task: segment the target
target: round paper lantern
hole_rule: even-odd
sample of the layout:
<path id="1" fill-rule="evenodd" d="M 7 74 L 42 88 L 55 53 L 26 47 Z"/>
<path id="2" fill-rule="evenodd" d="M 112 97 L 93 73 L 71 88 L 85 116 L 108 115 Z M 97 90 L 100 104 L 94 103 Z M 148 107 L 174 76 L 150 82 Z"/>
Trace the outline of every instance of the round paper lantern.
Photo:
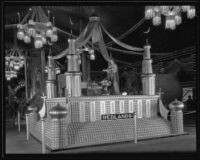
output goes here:
<path id="1" fill-rule="evenodd" d="M 91 60 L 95 60 L 95 55 L 93 54 L 91 54 L 90 57 Z"/>
<path id="2" fill-rule="evenodd" d="M 19 29 L 17 33 L 17 37 L 19 40 L 23 40 L 24 37 L 24 33 L 22 29 Z"/>
<path id="3" fill-rule="evenodd" d="M 21 24 L 18 24 L 17 27 L 19 29 L 23 29 L 25 27 Z"/>
<path id="4" fill-rule="evenodd" d="M 7 55 L 5 58 L 6 61 L 9 61 L 10 59 L 9 55 L 8 57 Z"/>
<path id="5" fill-rule="evenodd" d="M 152 6 L 146 6 L 145 9 L 145 17 L 146 19 L 150 19 L 153 18 L 155 13 Z"/>
<path id="6" fill-rule="evenodd" d="M 56 68 L 56 74 L 60 74 L 60 68 Z"/>
<path id="7" fill-rule="evenodd" d="M 55 34 L 52 34 L 50 37 L 52 42 L 57 42 L 58 38 L 59 37 Z"/>
<path id="8" fill-rule="evenodd" d="M 48 27 L 52 26 L 52 23 L 51 22 L 47 22 L 46 25 Z"/>
<path id="9" fill-rule="evenodd" d="M 20 68 L 21 67 L 17 64 L 15 64 L 14 67 L 15 70 L 19 70 Z"/>
<path id="10" fill-rule="evenodd" d="M 44 37 L 42 37 L 42 40 L 43 44 L 46 44 L 47 42 L 46 38 Z"/>
<path id="11" fill-rule="evenodd" d="M 31 39 L 29 35 L 27 34 L 25 34 L 24 37 L 24 42 L 26 43 L 30 43 L 31 41 Z"/>
<path id="12" fill-rule="evenodd" d="M 35 48 L 42 48 L 43 47 L 43 43 L 42 38 L 40 35 L 37 35 L 35 38 L 34 44 Z"/>
<path id="13" fill-rule="evenodd" d="M 53 34 L 52 28 L 50 27 L 48 27 L 46 31 L 46 36 L 49 37 Z"/>

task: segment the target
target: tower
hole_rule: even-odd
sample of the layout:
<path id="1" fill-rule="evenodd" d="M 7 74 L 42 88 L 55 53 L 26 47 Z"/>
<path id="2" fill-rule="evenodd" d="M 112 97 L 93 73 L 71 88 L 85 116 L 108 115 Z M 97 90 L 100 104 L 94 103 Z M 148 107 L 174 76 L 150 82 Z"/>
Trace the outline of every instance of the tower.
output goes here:
<path id="1" fill-rule="evenodd" d="M 56 92 L 56 68 L 54 63 L 54 59 L 53 61 L 52 56 L 48 56 L 48 68 L 47 66 L 48 70 L 47 71 L 48 75 L 48 79 L 46 81 L 46 92 L 47 98 L 53 98 L 57 97 Z"/>
<path id="2" fill-rule="evenodd" d="M 150 53 L 150 50 L 151 46 L 147 43 L 144 47 L 144 54 L 142 64 L 142 76 L 141 74 L 142 82 L 142 87 L 143 95 L 155 95 L 155 74 L 153 74 L 152 69 L 152 61 Z"/>
<path id="3" fill-rule="evenodd" d="M 79 60 L 79 56 L 80 55 L 76 54 L 75 39 L 68 39 L 69 47 L 69 53 L 67 54 L 68 64 L 68 68 L 66 74 L 65 72 L 66 78 L 66 89 L 68 93 L 66 93 L 76 97 L 81 96 L 81 78 L 80 65 L 78 61 Z"/>

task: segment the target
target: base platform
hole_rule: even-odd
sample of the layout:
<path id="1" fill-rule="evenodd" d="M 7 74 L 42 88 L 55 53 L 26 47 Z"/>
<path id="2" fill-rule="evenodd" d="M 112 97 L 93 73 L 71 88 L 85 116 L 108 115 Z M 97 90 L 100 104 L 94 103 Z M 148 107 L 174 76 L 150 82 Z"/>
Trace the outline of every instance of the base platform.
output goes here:
<path id="1" fill-rule="evenodd" d="M 87 122 L 83 123 L 77 122 L 68 124 L 65 125 L 64 130 L 65 136 L 61 136 L 67 139 L 60 139 L 60 144 L 52 144 L 52 141 L 50 147 L 47 143 L 49 149 L 52 150 L 56 150 L 79 147 L 95 145 L 112 143 L 128 141 L 133 141 L 134 139 L 134 119 L 130 119 L 122 120 L 124 119 L 119 119 L 117 120 L 109 120 L 105 121 Z M 167 121 L 160 117 L 157 117 L 153 118 L 137 118 L 137 138 L 138 140 L 155 138 L 173 136 L 172 130 L 170 122 Z M 41 133 L 37 132 L 33 132 L 32 135 L 35 137 L 39 138 L 41 137 Z M 57 147 L 52 147 L 52 146 L 56 146 Z M 178 135 L 180 134 L 175 134 Z"/>

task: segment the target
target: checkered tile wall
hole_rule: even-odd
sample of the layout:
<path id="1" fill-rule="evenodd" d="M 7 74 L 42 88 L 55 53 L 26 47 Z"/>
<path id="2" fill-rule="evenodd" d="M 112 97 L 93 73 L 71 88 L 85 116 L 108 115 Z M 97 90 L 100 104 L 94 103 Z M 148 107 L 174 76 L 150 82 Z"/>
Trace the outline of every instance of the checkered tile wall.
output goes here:
<path id="1" fill-rule="evenodd" d="M 115 142 L 123 141 L 134 140 L 134 119 L 103 120 L 100 119 L 102 114 L 118 113 L 122 112 L 127 113 L 133 112 L 133 111 L 137 113 L 137 131 L 138 139 L 157 137 L 168 136 L 172 134 L 172 130 L 171 123 L 158 116 L 157 112 L 158 112 L 157 104 L 158 96 L 110 96 L 108 97 L 82 97 L 76 98 L 74 97 L 70 98 L 70 105 L 66 104 L 66 98 L 61 98 L 49 99 L 46 101 L 47 107 L 47 117 L 45 121 L 45 141 L 47 146 L 52 150 L 56 149 L 67 148 L 97 144 L 101 144 Z M 32 112 L 29 116 L 29 125 L 31 134 L 35 137 L 41 141 L 41 122 L 37 118 L 37 114 Z M 49 116 L 48 111 L 57 104 L 58 103 L 67 108 L 68 113 L 65 119 L 58 120 L 52 120 Z M 82 115 L 80 114 L 80 110 L 84 114 Z"/>

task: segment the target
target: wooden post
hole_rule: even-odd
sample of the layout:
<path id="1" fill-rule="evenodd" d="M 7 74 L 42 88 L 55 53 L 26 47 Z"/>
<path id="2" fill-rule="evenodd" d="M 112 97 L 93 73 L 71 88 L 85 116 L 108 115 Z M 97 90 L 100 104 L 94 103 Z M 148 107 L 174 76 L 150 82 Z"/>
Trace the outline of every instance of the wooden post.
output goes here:
<path id="1" fill-rule="evenodd" d="M 136 112 L 134 115 L 134 143 L 137 144 L 137 125 L 136 120 L 137 116 L 136 118 Z"/>
<path id="2" fill-rule="evenodd" d="M 45 99 L 44 100 L 42 109 L 39 111 L 39 113 L 41 120 L 41 125 L 42 129 L 41 127 L 42 131 L 42 153 L 45 154 L 46 153 L 45 144 L 45 127 L 44 129 L 45 125 L 44 127 L 45 123 L 44 125 L 46 111 L 45 102 L 46 97 L 43 92 L 43 96 L 41 98 Z"/>
<path id="3" fill-rule="evenodd" d="M 41 51 L 41 79 L 42 83 L 41 86 L 42 84 L 41 89 L 41 93 L 46 92 L 45 89 L 45 71 L 44 73 L 45 67 L 45 53 L 43 48 Z"/>
<path id="4" fill-rule="evenodd" d="M 17 112 L 18 114 L 17 118 L 18 116 L 18 131 L 19 133 L 21 129 L 20 118 L 20 112 L 19 111 Z"/>
<path id="5" fill-rule="evenodd" d="M 45 144 L 45 138 L 44 125 L 44 118 L 41 118 L 42 134 L 42 153 L 45 154 L 46 153 Z"/>
<path id="6" fill-rule="evenodd" d="M 28 114 L 26 114 L 26 130 L 27 140 L 29 140 L 29 127 L 28 118 Z"/>
<path id="7" fill-rule="evenodd" d="M 28 79 L 27 74 L 27 53 L 26 51 L 25 57 L 24 61 L 25 59 L 24 65 L 25 79 L 25 85 L 26 99 L 26 103 L 28 100 L 28 88 L 27 77 Z"/>

